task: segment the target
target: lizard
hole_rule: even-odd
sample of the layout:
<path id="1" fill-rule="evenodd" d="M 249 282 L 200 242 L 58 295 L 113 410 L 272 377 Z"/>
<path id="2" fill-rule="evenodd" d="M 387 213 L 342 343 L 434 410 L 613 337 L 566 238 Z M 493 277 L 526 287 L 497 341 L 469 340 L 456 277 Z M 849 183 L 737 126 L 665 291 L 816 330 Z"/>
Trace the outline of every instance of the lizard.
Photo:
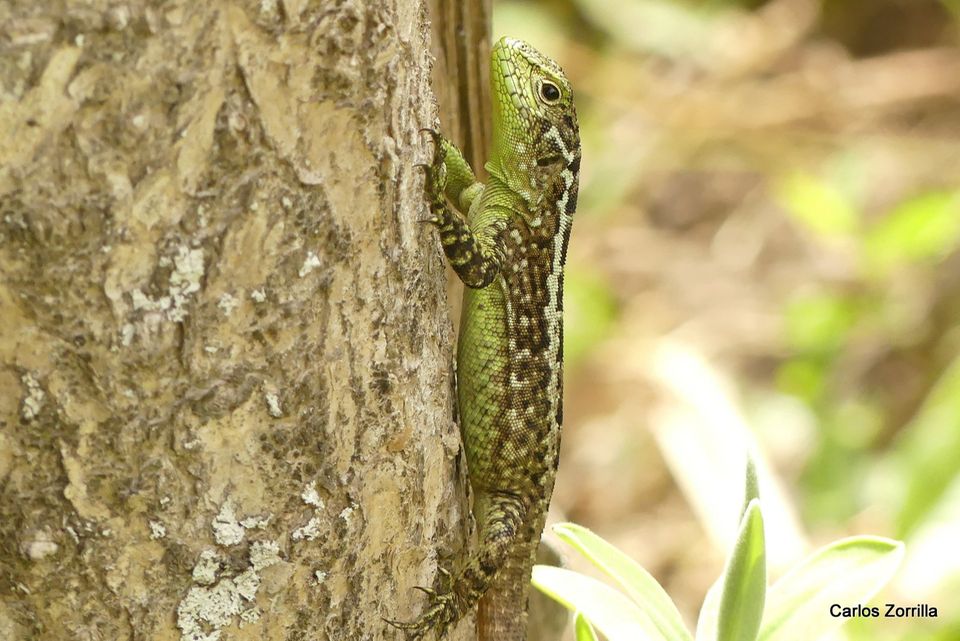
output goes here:
<path id="1" fill-rule="evenodd" d="M 465 285 L 456 366 L 457 399 L 468 474 L 474 497 L 473 514 L 477 524 L 479 545 L 456 574 L 440 569 L 447 585 L 438 591 L 421 587 L 429 603 L 419 618 L 411 622 L 389 621 L 417 640 L 432 630 L 439 639 L 477 603 L 480 640 L 526 641 L 526 610 L 533 561 L 545 522 L 558 465 L 562 417 L 563 355 L 563 272 L 578 190 L 581 155 L 578 124 L 569 81 L 554 61 L 519 39 L 501 38 L 491 50 L 492 150 L 486 165 L 489 181 L 481 184 L 457 147 L 437 132 L 429 129 L 434 149 L 431 164 L 423 165 L 430 216 L 426 221 L 437 227 L 446 259 Z"/>

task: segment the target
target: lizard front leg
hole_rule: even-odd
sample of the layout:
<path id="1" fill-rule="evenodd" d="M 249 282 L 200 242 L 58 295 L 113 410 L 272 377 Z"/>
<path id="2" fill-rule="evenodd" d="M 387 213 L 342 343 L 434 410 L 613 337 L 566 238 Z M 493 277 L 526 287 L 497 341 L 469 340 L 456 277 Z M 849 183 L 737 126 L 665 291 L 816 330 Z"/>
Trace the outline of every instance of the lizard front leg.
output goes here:
<path id="1" fill-rule="evenodd" d="M 483 288 L 490 284 L 498 273 L 502 262 L 502 253 L 496 238 L 506 225 L 506 217 L 498 215 L 483 217 L 483 222 L 472 226 L 465 216 L 449 206 L 448 199 L 457 204 L 461 211 L 469 212 L 483 192 L 484 186 L 477 181 L 471 168 L 455 145 L 444 138 L 436 131 L 427 130 L 433 138 L 434 155 L 431 164 L 425 165 L 426 171 L 425 189 L 430 209 L 430 216 L 426 221 L 438 228 L 443 249 L 453 269 L 468 288 Z"/>

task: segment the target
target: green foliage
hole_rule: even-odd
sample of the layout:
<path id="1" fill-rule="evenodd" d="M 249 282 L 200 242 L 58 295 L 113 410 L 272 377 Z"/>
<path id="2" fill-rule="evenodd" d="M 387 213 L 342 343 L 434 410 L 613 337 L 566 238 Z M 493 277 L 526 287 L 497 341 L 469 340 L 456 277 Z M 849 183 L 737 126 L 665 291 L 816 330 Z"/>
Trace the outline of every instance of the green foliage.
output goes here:
<path id="1" fill-rule="evenodd" d="M 917 298 L 903 283 L 916 283 L 923 288 L 933 287 L 943 262 L 960 248 L 960 190 L 927 191 L 907 198 L 873 221 L 865 221 L 848 180 L 795 173 L 782 180 L 776 194 L 784 208 L 800 226 L 834 249 L 838 240 L 851 261 L 857 281 L 802 290 L 787 301 L 783 311 L 784 338 L 793 355 L 777 371 L 778 388 L 807 402 L 814 412 L 822 429 L 818 450 L 809 463 L 806 508 L 820 517 L 843 518 L 859 508 L 858 482 L 870 464 L 867 449 L 875 436 L 892 427 L 882 422 L 890 413 L 877 404 L 883 401 L 867 389 L 853 390 L 839 381 L 851 359 L 868 350 L 906 350 L 924 340 L 924 319 L 917 314 Z M 936 505 L 945 490 L 960 474 L 960 403 L 960 385 L 955 366 L 943 374 L 922 403 L 920 412 L 908 423 L 891 456 L 899 475 L 896 484 L 908 488 L 897 518 L 902 537 L 917 527 Z"/>
<path id="2" fill-rule="evenodd" d="M 796 350 L 808 353 L 815 353 L 835 350 L 842 346 L 859 319 L 859 309 L 856 301 L 842 295 L 829 292 L 818 292 L 798 296 L 788 303 L 784 315 L 786 338 L 789 346 Z"/>
<path id="3" fill-rule="evenodd" d="M 760 496 L 759 489 L 759 482 L 755 464 L 752 458 L 748 457 L 747 462 L 745 480 L 745 488 L 744 505 L 741 514 L 741 520 L 754 500 L 759 500 Z"/>
<path id="4" fill-rule="evenodd" d="M 576 612 L 574 619 L 574 625 L 576 641 L 599 641 L 597 636 L 590 623 L 582 613 Z"/>
<path id="5" fill-rule="evenodd" d="M 777 191 L 780 200 L 793 217 L 814 232 L 825 237 L 843 237 L 850 236 L 856 232 L 859 226 L 859 216 L 849 198 L 836 185 L 802 172 L 795 172 L 784 178 Z"/>
<path id="6" fill-rule="evenodd" d="M 827 615 L 830 603 L 864 603 L 891 579 L 903 558 L 903 545 L 897 541 L 869 536 L 851 537 L 821 548 L 767 590 L 763 522 L 755 472 L 751 462 L 747 472 L 746 507 L 741 519 L 737 540 L 723 574 L 708 593 L 700 613 L 696 641 L 816 641 L 829 634 L 845 620 Z M 576 613 L 576 633 L 578 641 L 596 640 L 594 627 L 611 641 L 690 641 L 693 637 L 684 626 L 678 610 L 657 581 L 634 561 L 588 529 L 570 523 L 553 526 L 558 536 L 581 553 L 620 587 L 619 591 L 605 583 L 568 570 L 546 566 L 534 567 L 533 585 Z"/>
<path id="7" fill-rule="evenodd" d="M 933 192 L 923 194 L 902 203 L 871 229 L 864 242 L 863 249 L 869 272 L 873 275 L 886 275 L 895 269 L 914 264 L 935 263 L 944 258 L 960 244 L 960 192 Z"/>
<path id="8" fill-rule="evenodd" d="M 554 532 L 563 540 L 576 549 L 598 568 L 615 581 L 632 602 L 644 609 L 644 614 L 650 618 L 664 638 L 691 641 L 691 637 L 685 628 L 680 614 L 667 594 L 655 579 L 637 563 L 619 550 L 586 528 L 578 525 L 566 523 L 554 526 Z"/>
<path id="9" fill-rule="evenodd" d="M 960 22 L 960 0 L 941 0 L 941 2 L 955 17 Z"/>
<path id="10" fill-rule="evenodd" d="M 881 537 L 859 536 L 839 540 L 816 551 L 773 585 L 768 593 L 768 606 L 765 612 L 760 641 L 807 641 L 825 636 L 843 624 L 844 620 L 824 615 L 833 603 L 863 603 L 873 597 L 884 584 L 888 582 L 902 562 L 904 551 L 902 543 Z"/>
<path id="11" fill-rule="evenodd" d="M 766 589 L 766 567 L 763 522 L 758 499 L 752 499 L 744 514 L 734 549 L 724 573 L 724 583 L 720 599 L 717 629 L 717 641 L 753 641 L 757 636 L 763 612 Z"/>
<path id="12" fill-rule="evenodd" d="M 893 456 L 898 464 L 899 477 L 896 482 L 907 489 L 900 508 L 898 527 L 899 535 L 904 536 L 913 531 L 932 510 L 960 472 L 960 381 L 960 358 L 957 358 L 936 384 L 919 412 L 906 428 L 901 438 L 901 446 Z"/>
<path id="13" fill-rule="evenodd" d="M 616 304 L 608 284 L 598 276 L 589 272 L 586 267 L 578 265 L 566 273 L 564 285 L 564 306 L 566 319 L 564 337 L 564 357 L 568 367 L 574 367 L 585 354 L 608 334 L 611 326 L 617 315 Z"/>
<path id="14" fill-rule="evenodd" d="M 561 568 L 539 565 L 534 568 L 532 581 L 535 586 L 559 603 L 571 610 L 578 610 L 598 629 L 611 640 L 624 639 L 641 639 L 655 641 L 667 641 L 646 614 L 641 606 L 606 584 L 595 579 Z"/>

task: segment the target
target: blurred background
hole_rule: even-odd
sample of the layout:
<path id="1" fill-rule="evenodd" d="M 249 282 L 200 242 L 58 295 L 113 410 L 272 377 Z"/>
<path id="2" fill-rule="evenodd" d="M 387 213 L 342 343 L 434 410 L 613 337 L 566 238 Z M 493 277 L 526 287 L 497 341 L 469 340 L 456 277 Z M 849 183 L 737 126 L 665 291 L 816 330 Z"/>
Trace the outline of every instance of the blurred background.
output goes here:
<path id="1" fill-rule="evenodd" d="M 851 534 L 875 534 L 905 540 L 908 556 L 895 582 L 875 600 L 906 605 L 925 603 L 938 607 L 939 619 L 852 620 L 841 639 L 960 640 L 960 73 L 960 0 L 563 0 L 528 2 L 494 2 L 494 36 L 521 36 L 559 61 L 574 85 L 584 141 L 580 202 L 570 248 L 567 283 L 565 440 L 552 517 L 587 525 L 637 559 L 661 581 L 692 626 L 704 593 L 721 571 L 742 505 L 744 451 L 752 451 L 760 467 L 772 579 L 817 546 Z"/>

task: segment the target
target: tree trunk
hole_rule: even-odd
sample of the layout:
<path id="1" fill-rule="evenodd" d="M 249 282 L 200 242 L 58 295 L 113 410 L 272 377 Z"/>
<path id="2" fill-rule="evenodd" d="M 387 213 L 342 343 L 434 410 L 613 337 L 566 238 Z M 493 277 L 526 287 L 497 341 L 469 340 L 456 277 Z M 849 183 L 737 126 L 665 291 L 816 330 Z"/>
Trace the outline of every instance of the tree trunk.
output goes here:
<path id="1" fill-rule="evenodd" d="M 39 0 L 0 5 L 0 511 L 0 639 L 396 639 L 380 617 L 408 619 L 419 613 L 423 598 L 409 586 L 434 582 L 436 545 L 454 552 L 466 541 L 464 482 L 453 415 L 451 325 L 446 310 L 440 249 L 433 232 L 414 223 L 423 214 L 422 175 L 412 167 L 429 153 L 417 130 L 433 124 L 425 11 L 417 0 L 306 3 L 302 1 L 70 3 Z M 471 638 L 470 626 L 460 626 L 454 639 Z"/>
<path id="2" fill-rule="evenodd" d="M 433 84 L 437 99 L 444 134 L 459 145 L 464 155 L 481 179 L 485 174 L 484 164 L 488 157 L 492 125 L 489 79 L 490 48 L 491 42 L 490 32 L 492 9 L 491 0 L 429 0 L 432 24 L 432 48 L 436 61 L 433 71 Z"/>

